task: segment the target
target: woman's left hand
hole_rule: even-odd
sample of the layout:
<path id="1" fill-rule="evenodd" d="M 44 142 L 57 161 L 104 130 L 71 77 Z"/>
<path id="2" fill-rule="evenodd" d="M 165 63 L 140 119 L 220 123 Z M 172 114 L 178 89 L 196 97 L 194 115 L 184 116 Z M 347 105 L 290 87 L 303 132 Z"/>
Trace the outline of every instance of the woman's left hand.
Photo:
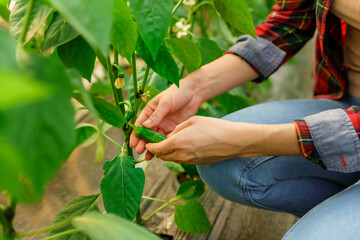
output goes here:
<path id="1" fill-rule="evenodd" d="M 258 134 L 262 132 L 261 125 L 233 122 L 214 118 L 195 116 L 177 126 L 171 134 L 169 134 L 167 139 L 159 143 L 150 143 L 146 145 L 146 149 L 153 154 L 165 161 L 172 161 L 177 163 L 198 164 L 207 164 L 219 162 L 229 158 L 240 157 L 248 157 L 261 154 L 262 149 L 256 148 L 257 154 L 253 153 L 255 148 L 259 146 L 260 139 Z M 150 160 L 152 156 L 150 153 L 146 153 L 146 159 Z"/>

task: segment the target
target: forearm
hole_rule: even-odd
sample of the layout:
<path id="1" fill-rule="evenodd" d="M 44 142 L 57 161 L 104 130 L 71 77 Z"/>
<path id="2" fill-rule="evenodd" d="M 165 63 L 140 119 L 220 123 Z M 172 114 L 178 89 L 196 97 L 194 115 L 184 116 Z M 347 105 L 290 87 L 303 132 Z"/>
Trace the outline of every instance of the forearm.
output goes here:
<path id="1" fill-rule="evenodd" d="M 239 136 L 239 134 L 245 135 L 245 139 L 240 138 L 237 144 L 243 147 L 243 151 L 239 153 L 241 157 L 268 156 L 302 156 L 300 148 L 297 141 L 296 129 L 294 123 L 284 124 L 268 125 L 258 124 L 238 123 L 238 131 L 233 133 Z M 246 134 L 244 134 L 244 128 L 246 128 Z"/>
<path id="2" fill-rule="evenodd" d="M 204 102 L 235 87 L 240 85 L 244 83 L 255 79 L 259 76 L 257 72 L 255 72 L 251 66 L 239 57 L 231 54 L 226 54 L 218 59 L 202 67 L 196 71 L 190 74 L 180 82 L 180 87 L 187 87 L 191 88 L 194 94 L 200 94 Z"/>

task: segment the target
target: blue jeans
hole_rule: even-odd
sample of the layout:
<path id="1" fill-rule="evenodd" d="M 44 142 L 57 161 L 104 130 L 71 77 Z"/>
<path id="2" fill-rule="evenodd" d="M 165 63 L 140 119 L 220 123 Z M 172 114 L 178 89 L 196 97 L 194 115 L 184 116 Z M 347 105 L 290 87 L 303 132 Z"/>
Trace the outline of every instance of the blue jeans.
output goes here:
<path id="1" fill-rule="evenodd" d="M 243 204 L 248 206 L 291 213 L 302 218 L 289 230 L 283 239 L 360 239 L 360 184 L 355 184 L 360 178 L 360 172 L 348 173 L 343 173 L 327 171 L 303 157 L 273 156 L 263 156 L 261 157 L 228 159 L 219 163 L 197 166 L 200 175 L 208 187 L 226 199 Z M 275 124 L 290 123 L 297 119 L 326 110 L 340 108 L 345 109 L 353 105 L 360 105 L 360 99 L 348 96 L 341 100 L 319 99 L 297 100 L 290 100 L 273 102 L 256 105 L 227 115 L 224 119 L 229 121 L 265 124 Z"/>

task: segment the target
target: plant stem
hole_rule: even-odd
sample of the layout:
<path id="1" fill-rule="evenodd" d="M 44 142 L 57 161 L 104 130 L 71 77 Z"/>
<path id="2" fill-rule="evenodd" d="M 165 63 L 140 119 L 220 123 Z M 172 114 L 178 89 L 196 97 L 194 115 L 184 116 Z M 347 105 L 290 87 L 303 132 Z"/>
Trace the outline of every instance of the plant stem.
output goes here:
<path id="1" fill-rule="evenodd" d="M 175 6 L 172 11 L 172 17 L 174 15 L 183 2 L 185 0 L 182 0 L 178 1 L 178 2 Z"/>
<path id="2" fill-rule="evenodd" d="M 106 134 L 103 132 L 104 137 L 107 139 L 116 146 L 120 149 L 122 149 L 122 146 L 120 145 L 114 140 Z"/>
<path id="3" fill-rule="evenodd" d="M 148 66 L 147 65 L 144 76 L 140 90 L 140 91 L 137 95 L 135 99 L 135 104 L 133 112 L 132 121 L 133 123 L 137 119 L 137 115 L 139 106 L 140 106 L 141 98 L 140 94 L 143 94 L 146 86 L 147 80 L 149 75 L 150 67 Z"/>
<path id="4" fill-rule="evenodd" d="M 27 9 L 25 15 L 25 19 L 23 27 L 20 38 L 20 42 L 22 46 L 25 43 L 26 37 L 26 36 L 30 23 L 31 14 L 33 9 L 35 0 L 29 0 L 28 3 Z"/>
<path id="5" fill-rule="evenodd" d="M 198 3 L 200 4 L 195 5 L 194 9 L 192 11 L 195 13 L 201 6 L 205 5 L 209 5 L 213 7 L 214 7 L 213 3 L 210 1 L 206 1 L 202 2 Z"/>
<path id="6" fill-rule="evenodd" d="M 6 210 L 4 208 L 0 208 L 0 224 L 2 225 L 3 231 L 3 235 L 5 238 L 6 239 L 12 239 L 13 230 L 11 225 L 9 221 L 6 219 L 5 212 Z"/>
<path id="7" fill-rule="evenodd" d="M 71 230 L 65 231 L 60 233 L 49 236 L 45 238 L 40 239 L 42 240 L 48 240 L 55 239 L 68 235 L 79 232 L 81 230 L 77 229 L 73 229 Z"/>
<path id="8" fill-rule="evenodd" d="M 118 65 L 118 51 L 114 48 L 113 52 L 114 50 L 114 64 Z"/>
<path id="9" fill-rule="evenodd" d="M 57 223 L 54 224 L 43 228 L 41 228 L 32 232 L 24 233 L 20 233 L 16 234 L 16 237 L 23 237 L 35 235 L 45 232 L 46 232 L 62 227 L 71 224 L 72 219 L 67 219 L 67 220 Z"/>
<path id="10" fill-rule="evenodd" d="M 143 200 L 144 199 L 155 201 L 166 203 L 171 205 L 176 206 L 176 205 L 172 203 L 169 201 L 167 201 L 162 199 L 154 198 L 146 196 L 142 196 Z"/>
<path id="11" fill-rule="evenodd" d="M 170 204 L 168 203 L 164 203 L 164 204 L 155 210 L 150 214 L 141 221 L 146 221 L 158 212 Z M 173 198 L 168 201 L 171 202 L 177 199 L 176 198 L 176 197 Z"/>

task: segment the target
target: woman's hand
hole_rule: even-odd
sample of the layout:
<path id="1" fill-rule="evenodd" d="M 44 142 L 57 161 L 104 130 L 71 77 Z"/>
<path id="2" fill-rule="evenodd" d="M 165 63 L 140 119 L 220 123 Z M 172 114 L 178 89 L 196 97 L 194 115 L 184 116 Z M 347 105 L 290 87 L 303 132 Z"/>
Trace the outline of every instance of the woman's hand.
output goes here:
<path id="1" fill-rule="evenodd" d="M 135 123 L 136 126 L 144 125 L 146 127 L 166 135 L 172 132 L 177 125 L 195 115 L 198 109 L 203 102 L 204 101 L 201 94 L 197 92 L 198 88 L 194 85 L 183 83 L 180 89 L 174 85 L 158 95 L 145 106 Z M 140 154 L 145 151 L 145 146 L 146 142 L 135 136 L 134 132 L 133 132 L 130 139 L 130 145 L 132 148 L 136 147 L 136 152 Z M 151 153 L 147 153 L 147 159 L 154 157 Z"/>
<path id="2" fill-rule="evenodd" d="M 237 157 L 245 157 L 251 155 L 252 145 L 257 138 L 251 137 L 254 133 L 253 131 L 259 131 L 259 125 L 231 122 L 215 118 L 195 116 L 177 126 L 173 132 L 169 135 L 167 139 L 159 143 L 146 145 L 147 150 L 163 160 L 190 164 L 207 164 L 219 162 L 226 159 Z"/>
<path id="3" fill-rule="evenodd" d="M 163 160 L 179 163 L 196 164 L 205 164 L 216 163 L 228 159 L 238 157 L 242 158 L 246 157 L 283 155 L 292 156 L 301 156 L 301 152 L 297 142 L 296 131 L 293 123 L 287 124 L 268 125 L 244 123 L 240 122 L 232 122 L 215 118 L 195 116 L 177 126 L 167 139 L 159 143 L 150 143 L 145 146 L 147 150 Z M 151 159 L 146 156 L 146 159 Z"/>

